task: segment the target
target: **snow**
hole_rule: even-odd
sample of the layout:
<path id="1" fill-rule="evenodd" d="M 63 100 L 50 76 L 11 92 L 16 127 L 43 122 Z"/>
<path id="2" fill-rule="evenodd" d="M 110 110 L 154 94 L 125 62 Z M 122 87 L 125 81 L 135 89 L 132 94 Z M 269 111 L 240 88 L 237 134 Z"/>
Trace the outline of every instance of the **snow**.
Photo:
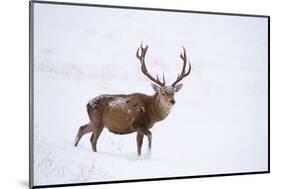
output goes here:
<path id="1" fill-rule="evenodd" d="M 167 93 L 172 94 L 175 92 L 175 88 L 172 86 L 165 86 L 164 89 Z"/>
<path id="2" fill-rule="evenodd" d="M 193 14 L 86 7 L 41 4 L 35 4 L 34 51 L 34 185 L 43 185 L 82 182 L 89 182 L 198 175 L 259 171 L 267 170 L 268 103 L 267 32 L 267 20 L 264 18 Z M 137 158 L 136 134 L 124 135 L 115 135 L 104 129 L 98 141 L 97 153 L 93 152 L 89 141 L 90 135 L 83 136 L 77 148 L 73 147 L 73 142 L 80 126 L 88 122 L 86 104 L 91 99 L 103 94 L 126 94 L 138 92 L 149 94 L 154 94 L 149 81 L 140 70 L 140 65 L 136 57 L 136 51 L 142 41 L 149 46 L 146 57 L 146 65 L 152 75 L 165 72 L 166 80 L 169 85 L 175 80 L 182 67 L 182 61 L 179 57 L 182 45 L 186 48 L 192 67 L 191 74 L 180 82 L 184 85 L 175 97 L 176 102 L 167 118 L 154 126 L 151 130 L 153 136 L 151 159 L 147 153 L 147 137 L 144 141 L 142 157 Z"/>
<path id="3" fill-rule="evenodd" d="M 101 95 L 99 96 L 98 96 L 92 99 L 88 102 L 91 106 L 94 106 L 96 102 L 103 98 L 108 97 L 110 97 L 110 95 Z"/>
<path id="4" fill-rule="evenodd" d="M 110 105 L 111 109 L 122 108 L 120 109 L 126 108 L 127 104 L 126 101 L 127 103 L 127 99 L 124 97 L 116 97 L 111 101 L 109 103 L 109 107 Z"/>

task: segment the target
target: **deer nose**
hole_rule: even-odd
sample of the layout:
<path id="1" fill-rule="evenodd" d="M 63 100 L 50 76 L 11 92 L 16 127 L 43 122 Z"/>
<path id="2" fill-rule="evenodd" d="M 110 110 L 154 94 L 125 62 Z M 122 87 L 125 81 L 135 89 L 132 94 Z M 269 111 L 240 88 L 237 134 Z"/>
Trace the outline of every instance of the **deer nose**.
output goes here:
<path id="1" fill-rule="evenodd" d="M 173 105 L 175 104 L 175 100 L 173 99 L 169 102 Z"/>

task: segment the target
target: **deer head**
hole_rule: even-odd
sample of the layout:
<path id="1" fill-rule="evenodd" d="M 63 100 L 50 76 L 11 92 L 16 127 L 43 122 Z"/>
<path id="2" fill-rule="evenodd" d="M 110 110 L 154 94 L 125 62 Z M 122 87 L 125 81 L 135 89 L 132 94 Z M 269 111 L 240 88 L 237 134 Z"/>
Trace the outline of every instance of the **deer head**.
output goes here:
<path id="1" fill-rule="evenodd" d="M 146 75 L 152 82 L 153 80 L 152 87 L 156 93 L 156 98 L 158 98 L 159 103 L 168 108 L 171 108 L 175 103 L 175 98 L 174 100 L 175 93 L 179 91 L 182 88 L 183 84 L 178 84 L 182 79 L 190 74 L 191 68 L 190 62 L 187 60 L 186 51 L 184 47 L 183 48 L 183 53 L 180 54 L 180 57 L 183 61 L 183 65 L 182 70 L 175 81 L 170 85 L 166 86 L 166 83 L 164 74 L 163 73 L 163 78 L 161 82 L 157 74 L 155 79 L 148 71 L 145 64 L 145 56 L 149 46 L 143 47 L 141 43 L 141 45 L 138 49 L 136 55 L 139 60 L 140 60 L 141 66 L 141 70 L 145 76 Z M 186 67 L 187 61 L 189 66 L 187 71 L 186 72 Z"/>

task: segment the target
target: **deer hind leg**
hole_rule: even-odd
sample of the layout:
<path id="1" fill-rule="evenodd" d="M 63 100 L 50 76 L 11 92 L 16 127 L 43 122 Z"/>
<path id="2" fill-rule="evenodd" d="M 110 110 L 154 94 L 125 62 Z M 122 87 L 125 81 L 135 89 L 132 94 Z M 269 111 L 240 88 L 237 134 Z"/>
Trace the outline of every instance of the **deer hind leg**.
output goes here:
<path id="1" fill-rule="evenodd" d="M 86 124 L 82 126 L 81 126 L 78 131 L 77 136 L 76 135 L 74 146 L 76 147 L 78 144 L 81 138 L 86 134 L 91 132 L 92 131 L 92 127 L 91 129 L 90 124 Z"/>
<path id="2" fill-rule="evenodd" d="M 92 149 L 94 152 L 98 152 L 97 151 L 96 147 L 97 141 L 100 135 L 103 130 L 104 126 L 102 124 L 98 124 L 93 131 L 92 135 L 90 139 L 92 147 Z"/>
<path id="3" fill-rule="evenodd" d="M 136 136 L 137 140 L 137 144 L 138 156 L 142 155 L 141 154 L 141 150 L 143 142 L 143 137 L 144 135 L 139 132 L 137 132 L 137 138 Z"/>

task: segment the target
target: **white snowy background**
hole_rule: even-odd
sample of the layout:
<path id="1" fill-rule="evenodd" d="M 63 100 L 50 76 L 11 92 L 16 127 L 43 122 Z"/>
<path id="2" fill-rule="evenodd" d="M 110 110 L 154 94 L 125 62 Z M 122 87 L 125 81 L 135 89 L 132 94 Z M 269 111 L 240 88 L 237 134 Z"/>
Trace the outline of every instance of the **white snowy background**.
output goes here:
<path id="1" fill-rule="evenodd" d="M 268 80 L 267 75 L 267 19 L 263 18 L 193 14 L 182 13 L 115 9 L 56 5 L 35 4 L 34 27 L 34 174 L 34 185 L 43 185 L 82 182 L 91 182 L 196 175 L 258 171 L 267 171 L 267 111 L 267 84 Z M 89 121 L 85 106 L 88 100 L 101 94 L 130 93 L 137 92 L 153 94 L 150 82 L 140 71 L 140 65 L 135 56 L 136 51 L 142 41 L 149 46 L 146 62 L 148 69 L 154 74 L 164 72 L 169 83 L 173 82 L 181 68 L 181 62 L 179 55 L 182 46 L 186 47 L 192 66 L 192 71 L 189 77 L 183 80 L 184 87 L 176 96 L 176 103 L 170 115 L 151 130 L 153 134 L 152 157 L 146 158 L 147 140 L 144 140 L 143 150 L 144 155 L 137 159 L 135 134 L 125 135 L 114 135 L 105 129 L 98 140 L 98 153 L 92 152 L 88 134 L 82 138 L 77 148 L 72 146 L 79 127 Z"/>

